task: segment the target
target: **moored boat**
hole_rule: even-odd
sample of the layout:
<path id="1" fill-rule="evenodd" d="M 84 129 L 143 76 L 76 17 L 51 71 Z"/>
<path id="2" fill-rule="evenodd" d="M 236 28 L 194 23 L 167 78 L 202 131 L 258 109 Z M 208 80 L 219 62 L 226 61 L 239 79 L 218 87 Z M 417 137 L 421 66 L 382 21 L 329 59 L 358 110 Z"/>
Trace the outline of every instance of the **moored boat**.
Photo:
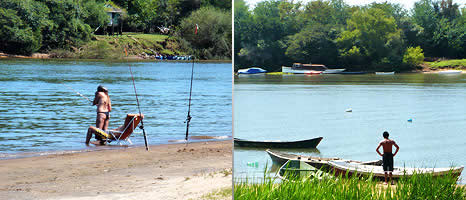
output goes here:
<path id="1" fill-rule="evenodd" d="M 251 68 L 243 69 L 239 69 L 238 72 L 238 74 L 256 74 L 265 73 L 268 71 L 258 67 L 253 67 Z"/>
<path id="2" fill-rule="evenodd" d="M 447 70 L 443 71 L 439 71 L 438 74 L 460 74 L 463 72 L 460 70 Z"/>
<path id="3" fill-rule="evenodd" d="M 353 163 L 341 160 L 336 160 L 332 161 L 329 161 L 329 165 L 336 174 L 344 174 L 348 173 L 348 175 L 367 176 L 371 175 L 378 178 L 383 179 L 384 177 L 384 172 L 382 166 L 366 165 L 360 165 Z M 432 176 L 442 176 L 450 174 L 455 177 L 459 177 L 464 167 L 460 167 L 444 168 L 418 168 L 398 167 L 394 167 L 394 171 L 392 173 L 392 178 L 396 179 L 400 178 L 404 176 L 410 177 L 414 174 L 432 174 Z"/>
<path id="4" fill-rule="evenodd" d="M 310 165 L 303 161 L 297 160 L 288 160 L 287 162 L 282 165 L 278 171 L 278 177 L 282 179 L 286 179 L 290 180 L 304 178 L 308 177 L 317 172 L 319 170 L 314 167 Z"/>
<path id="5" fill-rule="evenodd" d="M 311 139 L 307 140 L 293 141 L 253 141 L 234 138 L 234 144 L 235 146 L 246 147 L 254 147 L 275 148 L 316 148 L 316 147 L 320 142 L 323 138 L 324 137 L 318 137 Z"/>
<path id="6" fill-rule="evenodd" d="M 375 72 L 376 75 L 394 75 L 395 74 L 394 70 L 393 72 Z"/>
<path id="7" fill-rule="evenodd" d="M 318 73 L 318 72 L 326 74 L 335 74 L 343 72 L 346 69 L 330 69 L 325 66 L 326 65 L 320 64 L 309 64 L 293 63 L 293 66 L 291 67 L 282 66 L 282 72 L 285 73 L 303 74 L 307 74 Z"/>
<path id="8" fill-rule="evenodd" d="M 327 158 L 308 156 L 292 154 L 282 152 L 274 151 L 267 149 L 266 152 L 268 153 L 272 160 L 273 164 L 280 165 L 280 166 L 284 164 L 289 160 L 296 160 L 303 161 L 312 166 L 318 169 L 327 168 L 329 167 L 329 162 L 332 161 L 340 161 L 344 159 L 334 157 L 332 158 Z M 345 160 L 352 163 L 354 163 L 364 165 L 376 165 L 380 166 L 382 164 L 381 160 L 372 161 L 368 161 L 364 162 L 351 160 Z"/>

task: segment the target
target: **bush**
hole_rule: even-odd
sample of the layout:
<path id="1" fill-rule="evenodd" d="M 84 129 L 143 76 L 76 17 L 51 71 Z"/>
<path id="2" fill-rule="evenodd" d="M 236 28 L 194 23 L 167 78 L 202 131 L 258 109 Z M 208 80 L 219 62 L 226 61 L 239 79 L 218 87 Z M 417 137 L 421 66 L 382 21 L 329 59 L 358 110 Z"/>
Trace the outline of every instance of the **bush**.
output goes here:
<path id="1" fill-rule="evenodd" d="M 72 52 L 67 50 L 59 49 L 53 49 L 48 52 L 50 58 L 74 58 L 77 56 Z"/>
<path id="2" fill-rule="evenodd" d="M 79 56 L 80 58 L 97 59 L 117 59 L 122 58 L 123 54 L 121 51 L 116 49 L 112 46 L 106 41 L 95 41 L 88 43 L 81 51 Z"/>
<path id="3" fill-rule="evenodd" d="M 204 7 L 192 13 L 188 18 L 183 19 L 176 33 L 176 35 L 187 42 L 181 42 L 185 49 L 194 49 L 194 55 L 198 58 L 204 59 L 223 58 L 231 59 L 232 47 L 232 39 L 231 12 L 225 11 L 212 7 Z M 198 24 L 199 28 L 197 34 L 195 34 L 196 24 Z"/>
<path id="4" fill-rule="evenodd" d="M 421 64 L 423 62 L 424 58 L 424 54 L 422 49 L 419 46 L 415 48 L 413 47 L 409 47 L 406 51 L 403 57 L 403 64 L 410 66 L 417 66 Z"/>

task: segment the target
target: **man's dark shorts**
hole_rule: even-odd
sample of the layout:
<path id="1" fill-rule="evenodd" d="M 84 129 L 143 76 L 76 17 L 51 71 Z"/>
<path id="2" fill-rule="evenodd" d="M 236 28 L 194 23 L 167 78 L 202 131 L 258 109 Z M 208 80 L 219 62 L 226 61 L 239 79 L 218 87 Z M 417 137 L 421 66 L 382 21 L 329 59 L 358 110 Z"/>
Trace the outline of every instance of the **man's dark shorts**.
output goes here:
<path id="1" fill-rule="evenodd" d="M 394 161 L 393 160 L 393 154 L 388 152 L 384 152 L 383 157 L 383 169 L 386 173 L 388 171 L 392 172 L 394 167 L 393 166 Z"/>

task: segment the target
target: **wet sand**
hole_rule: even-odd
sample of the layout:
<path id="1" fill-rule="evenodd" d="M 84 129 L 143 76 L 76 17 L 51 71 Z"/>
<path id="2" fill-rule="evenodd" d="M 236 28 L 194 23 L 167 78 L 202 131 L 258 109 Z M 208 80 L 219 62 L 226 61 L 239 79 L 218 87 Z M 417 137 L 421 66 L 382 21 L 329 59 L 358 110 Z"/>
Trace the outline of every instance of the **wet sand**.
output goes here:
<path id="1" fill-rule="evenodd" d="M 227 141 L 203 142 L 186 144 L 172 144 L 151 146 L 149 153 L 142 147 L 105 150 L 77 153 L 68 153 L 7 160 L 0 160 L 0 199 L 135 199 L 139 200 L 148 199 L 203 199 L 204 195 L 224 189 L 231 189 L 232 185 L 232 140 Z M 230 195 L 222 199 L 231 199 Z"/>

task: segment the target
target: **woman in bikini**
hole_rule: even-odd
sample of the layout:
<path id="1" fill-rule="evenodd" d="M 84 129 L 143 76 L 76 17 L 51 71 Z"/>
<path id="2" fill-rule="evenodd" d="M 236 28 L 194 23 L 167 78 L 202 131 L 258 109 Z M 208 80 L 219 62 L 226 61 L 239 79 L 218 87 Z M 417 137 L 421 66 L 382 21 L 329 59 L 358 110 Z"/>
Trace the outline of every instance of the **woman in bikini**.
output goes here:
<path id="1" fill-rule="evenodd" d="M 97 107 L 96 128 L 100 129 L 104 131 L 107 131 L 109 123 L 111 109 L 111 102 L 110 98 L 108 94 L 108 89 L 101 85 L 99 85 L 95 94 L 95 99 L 94 97 L 93 105 L 96 105 Z M 92 126 L 88 131 L 88 133 L 86 139 L 86 144 L 89 144 L 90 139 L 92 136 Z M 95 139 L 97 139 L 102 144 L 104 144 L 104 142 L 100 135 L 96 134 L 95 135 Z"/>
<path id="2" fill-rule="evenodd" d="M 108 89 L 101 85 L 99 85 L 95 94 L 95 99 L 94 97 L 93 105 L 97 105 L 97 110 L 96 127 L 101 129 L 103 130 L 107 130 L 108 128 L 111 109 L 111 102 L 110 98 L 108 94 Z"/>

